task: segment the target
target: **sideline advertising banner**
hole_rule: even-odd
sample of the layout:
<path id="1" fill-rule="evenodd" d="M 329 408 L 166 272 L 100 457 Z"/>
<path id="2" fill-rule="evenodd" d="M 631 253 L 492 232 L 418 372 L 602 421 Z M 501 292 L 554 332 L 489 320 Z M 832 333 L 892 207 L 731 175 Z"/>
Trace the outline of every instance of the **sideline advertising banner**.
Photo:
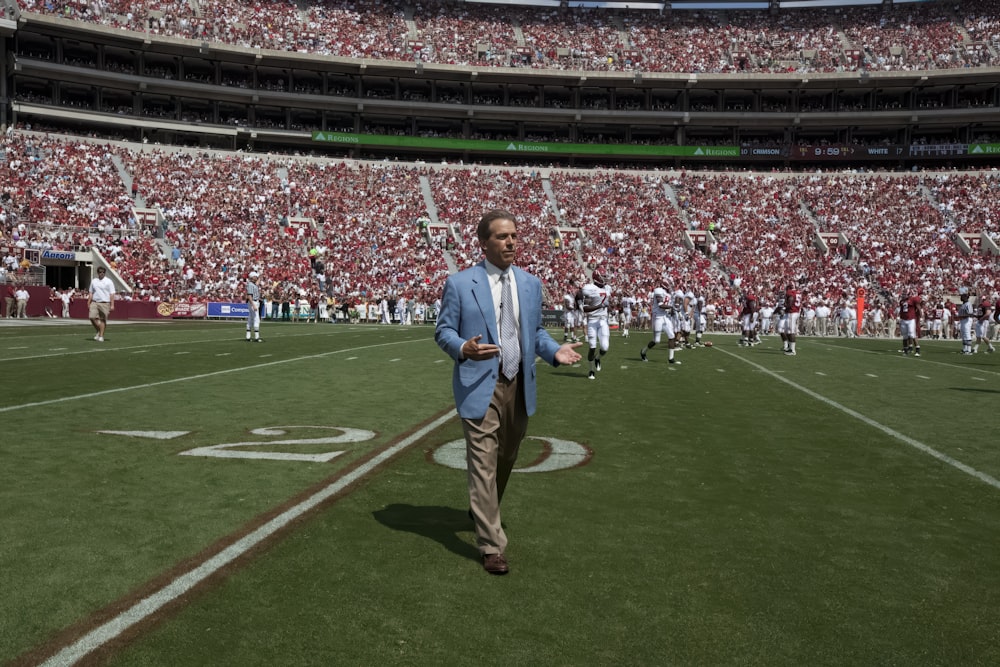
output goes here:
<path id="1" fill-rule="evenodd" d="M 203 302 L 182 302 L 178 303 L 161 303 L 158 308 L 158 314 L 165 317 L 182 318 L 205 319 L 207 312 L 207 305 Z"/>
<path id="2" fill-rule="evenodd" d="M 249 312 L 247 304 L 243 303 L 232 303 L 210 302 L 207 305 L 207 318 L 222 318 L 245 319 Z"/>

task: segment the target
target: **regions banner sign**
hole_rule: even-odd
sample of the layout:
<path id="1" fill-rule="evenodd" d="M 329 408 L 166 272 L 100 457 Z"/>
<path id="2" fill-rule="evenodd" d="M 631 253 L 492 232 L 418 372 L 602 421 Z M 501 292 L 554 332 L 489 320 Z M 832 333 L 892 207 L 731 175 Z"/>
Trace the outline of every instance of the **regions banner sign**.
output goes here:
<path id="1" fill-rule="evenodd" d="M 971 156 L 1000 156 L 1000 144 L 970 144 L 968 154 Z"/>
<path id="2" fill-rule="evenodd" d="M 755 146 L 713 146 L 640 145 L 605 143 L 576 143 L 482 140 L 419 137 L 314 131 L 312 141 L 355 146 L 442 150 L 563 156 L 589 155 L 600 156 L 679 157 L 712 160 L 754 160 L 769 159 L 799 161 L 891 160 L 917 158 L 968 157 L 1000 157 L 1000 144 L 967 144 L 963 143 L 890 145 L 861 145 L 839 144 Z"/>
<path id="3" fill-rule="evenodd" d="M 603 143 L 587 144 L 552 142 L 477 140 L 344 133 L 316 131 L 312 133 L 313 141 L 346 145 L 457 150 L 527 154 L 576 155 L 603 155 L 684 157 L 729 158 L 740 157 L 740 148 L 736 146 L 691 146 L 608 144 Z"/>

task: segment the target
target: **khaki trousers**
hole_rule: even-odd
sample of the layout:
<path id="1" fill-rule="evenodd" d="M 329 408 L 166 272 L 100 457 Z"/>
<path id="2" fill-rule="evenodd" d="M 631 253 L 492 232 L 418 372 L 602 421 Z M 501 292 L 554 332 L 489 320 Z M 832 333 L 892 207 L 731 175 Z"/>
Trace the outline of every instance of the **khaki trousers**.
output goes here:
<path id="1" fill-rule="evenodd" d="M 520 444 L 527 430 L 528 418 L 521 386 L 523 379 L 520 374 L 510 381 L 500 374 L 487 414 L 480 420 L 463 419 L 463 428 L 466 440 L 469 500 L 474 520 L 478 548 L 481 555 L 504 553 L 508 542 L 501 524 L 500 503 L 517 458 Z"/>

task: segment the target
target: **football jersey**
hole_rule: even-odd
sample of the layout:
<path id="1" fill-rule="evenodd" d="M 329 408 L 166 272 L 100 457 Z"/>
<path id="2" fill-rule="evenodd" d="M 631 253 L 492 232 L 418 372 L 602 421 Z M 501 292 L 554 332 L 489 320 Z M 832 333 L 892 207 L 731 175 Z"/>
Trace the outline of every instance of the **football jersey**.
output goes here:
<path id="1" fill-rule="evenodd" d="M 684 310 L 684 292 L 679 289 L 673 293 L 672 300 L 672 305 L 675 311 L 680 314 L 683 314 Z"/>
<path id="2" fill-rule="evenodd" d="M 653 290 L 651 302 L 652 304 L 652 312 L 654 316 L 669 316 L 672 312 L 672 307 L 670 298 L 666 290 L 662 288 L 657 288 Z"/>
<path id="3" fill-rule="evenodd" d="M 785 305 L 788 313 L 796 313 L 800 312 L 801 306 L 801 295 L 797 290 L 791 289 L 793 290 L 787 290 L 785 294 Z"/>
<path id="4" fill-rule="evenodd" d="M 582 288 L 581 292 L 583 296 L 583 304 L 588 307 L 597 307 L 596 309 L 585 312 L 588 320 L 592 321 L 604 319 L 608 318 L 608 306 L 610 302 L 611 291 L 610 286 L 599 287 L 595 284 L 589 283 Z"/>
<path id="5" fill-rule="evenodd" d="M 905 297 L 901 300 L 899 317 L 903 320 L 917 320 L 917 311 L 920 301 L 919 296 L 912 296 L 910 297 Z"/>

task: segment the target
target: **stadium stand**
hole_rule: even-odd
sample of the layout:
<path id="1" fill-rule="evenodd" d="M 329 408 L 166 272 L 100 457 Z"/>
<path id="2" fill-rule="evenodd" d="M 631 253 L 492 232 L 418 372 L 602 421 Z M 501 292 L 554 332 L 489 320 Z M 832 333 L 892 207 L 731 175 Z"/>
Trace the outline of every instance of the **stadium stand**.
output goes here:
<path id="1" fill-rule="evenodd" d="M 3 248 L 97 249 L 133 288 L 137 300 L 235 299 L 249 269 L 265 270 L 282 299 L 316 291 L 315 257 L 326 264 L 322 287 L 341 298 L 368 302 L 403 293 L 431 303 L 444 275 L 479 258 L 472 225 L 482 210 L 501 206 L 521 215 L 521 263 L 542 277 L 554 303 L 571 280 L 604 263 L 622 291 L 643 294 L 656 284 L 695 284 L 730 302 L 746 287 L 768 294 L 787 282 L 798 282 L 831 303 L 863 286 L 891 295 L 913 286 L 944 295 L 965 284 L 996 290 L 996 172 L 919 171 L 913 161 L 890 160 L 890 150 L 926 160 L 919 169 L 954 167 L 949 157 L 994 150 L 1000 126 L 983 120 L 1000 102 L 993 70 L 999 63 L 1000 19 L 992 1 L 804 9 L 775 12 L 726 11 L 612 12 L 442 2 L 227 0 L 87 3 L 17 0 L 20 34 L 8 40 L 13 101 L 1 159 Z M 591 158 L 577 147 L 545 156 L 465 146 L 438 152 L 404 148 L 385 138 L 425 138 L 611 146 L 733 149 L 728 159 L 642 158 L 618 170 L 613 151 Z M 310 130 L 377 135 L 385 145 L 318 150 Z M 841 158 L 856 151 L 879 162 L 805 162 L 809 157 Z M 130 143 L 55 137 L 66 130 L 110 139 L 141 138 Z M 122 35 L 143 40 L 132 50 L 115 40 Z M 845 239 L 834 248 L 819 240 L 823 235 Z M 700 88 L 698 74 L 713 75 L 711 87 Z M 92 41 L 63 41 L 61 30 Z M 810 75 L 832 83 L 810 89 Z M 425 79 L 423 65 L 443 66 Z M 644 74 L 659 84 L 643 88 Z"/>
<path id="2" fill-rule="evenodd" d="M 913 286 L 932 294 L 952 294 L 968 283 L 990 292 L 999 288 L 996 256 L 963 252 L 954 237 L 962 232 L 1000 237 L 1000 223 L 994 211 L 1000 180 L 995 172 L 913 174 L 792 174 L 631 173 L 608 170 L 551 170 L 393 164 L 115 145 L 13 132 L 2 141 L 4 183 L 4 239 L 13 244 L 62 249 L 97 247 L 133 287 L 133 298 L 149 300 L 228 299 L 239 297 L 243 275 L 262 269 L 277 293 L 313 293 L 317 285 L 308 252 L 316 248 L 327 266 L 328 292 L 350 300 L 408 293 L 430 304 L 450 266 L 462 267 L 479 259 L 473 225 L 480 211 L 504 206 L 521 214 L 521 264 L 542 276 L 553 299 L 596 264 L 604 264 L 623 293 L 644 294 L 657 284 L 696 285 L 734 300 L 743 288 L 769 295 L 791 281 L 828 300 L 863 287 L 894 295 Z M 163 244 L 157 245 L 153 230 L 135 224 L 124 182 L 113 162 L 116 158 L 137 184 L 135 196 L 161 212 L 166 225 Z M 842 233 L 851 245 L 842 252 L 821 253 L 814 242 L 820 231 Z M 417 223 L 422 217 L 454 229 L 460 242 L 442 245 Z M 685 230 L 709 230 L 718 243 L 716 253 L 683 244 Z M 556 243 L 560 230 L 572 231 L 580 243 Z"/>
<path id="3" fill-rule="evenodd" d="M 33 0 L 17 0 L 22 11 L 157 35 L 253 48 L 379 60 L 417 61 L 440 64 L 585 70 L 628 70 L 670 72 L 824 72 L 863 69 L 898 71 L 996 65 L 998 39 L 996 5 L 985 0 L 962 3 L 957 14 L 951 5 L 922 3 L 919 8 L 907 6 L 815 8 L 782 11 L 776 20 L 763 12 L 729 11 L 674 11 L 667 14 L 630 10 L 615 13 L 543 8 L 497 7 L 429 0 L 416 4 L 365 0 L 295 3 L 276 0 L 247 3 L 231 0 L 189 2 L 152 2 L 140 7 L 118 0 L 98 4 Z"/>

